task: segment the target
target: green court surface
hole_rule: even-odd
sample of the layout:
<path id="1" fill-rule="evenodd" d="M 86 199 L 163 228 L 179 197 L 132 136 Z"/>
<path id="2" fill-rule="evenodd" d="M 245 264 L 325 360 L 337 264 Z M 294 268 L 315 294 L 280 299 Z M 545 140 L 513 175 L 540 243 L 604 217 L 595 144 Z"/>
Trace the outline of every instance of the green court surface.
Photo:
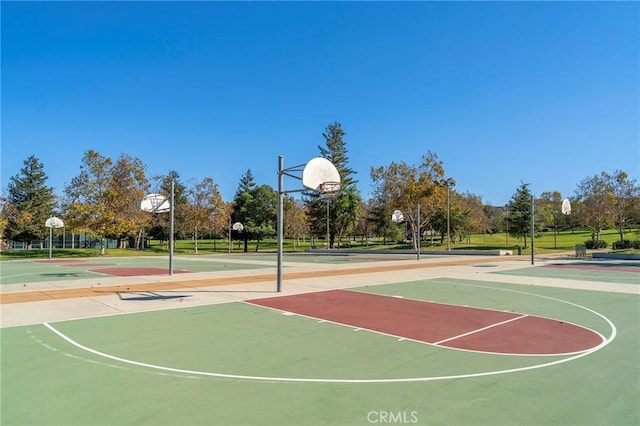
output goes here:
<path id="1" fill-rule="evenodd" d="M 154 257 L 139 257 L 89 258 L 65 260 L 55 259 L 50 262 L 43 260 L 20 260 L 0 262 L 0 284 L 15 284 L 100 278 L 104 278 L 110 275 L 92 271 L 103 268 L 156 268 L 163 269 L 157 274 L 166 274 L 168 270 L 168 257 L 152 256 Z M 277 259 L 275 254 L 253 254 L 236 254 L 229 256 L 221 255 L 175 256 L 174 261 L 174 271 L 209 272 L 240 270 L 275 267 Z M 284 262 L 301 263 L 335 264 L 346 263 L 368 263 L 382 261 L 415 259 L 415 255 L 395 254 L 374 254 L 370 255 L 356 254 L 289 253 L 283 256 Z"/>
<path id="2" fill-rule="evenodd" d="M 443 278 L 365 287 L 353 290 L 412 299 L 473 306 L 543 316 L 580 325 L 603 335 L 603 344 L 587 352 L 551 356 L 503 355 L 449 349 L 270 309 L 242 302 L 69 321 L 2 329 L 2 400 L 1 425 L 360 425 L 389 423 L 436 425 L 636 425 L 640 423 L 639 392 L 640 362 L 640 303 L 636 295 L 470 281 Z"/>
<path id="3" fill-rule="evenodd" d="M 640 285 L 640 265 L 637 261 L 636 263 L 608 261 L 599 263 L 602 267 L 598 270 L 590 269 L 565 269 L 550 267 L 542 267 L 515 269 L 495 272 L 497 274 L 527 276 L 532 277 L 555 278 L 598 282 L 627 284 L 635 284 Z M 615 266 L 626 266 L 631 265 L 639 270 L 635 272 L 630 271 L 624 272 L 614 270 Z M 576 263 L 576 266 L 585 265 L 591 265 L 583 263 Z M 608 270 L 607 265 L 610 267 Z"/>
<path id="4" fill-rule="evenodd" d="M 383 253 L 324 253 L 310 252 L 308 253 L 284 253 L 283 258 L 284 262 L 314 263 L 328 264 L 341 263 L 364 263 L 399 260 L 412 260 L 416 259 L 416 254 L 405 254 L 399 253 L 395 254 Z M 276 253 L 267 255 L 262 254 L 258 255 L 250 254 L 246 255 L 245 259 L 250 260 L 276 261 Z M 439 256 L 429 255 L 428 258 L 443 257 Z M 422 256 L 424 259 L 428 256 Z"/>
<path id="5" fill-rule="evenodd" d="M 105 278 L 111 275 L 91 271 L 103 268 L 157 268 L 168 271 L 168 257 L 118 257 L 114 258 L 89 258 L 70 261 L 55 260 L 51 262 L 41 261 L 8 261 L 0 262 L 0 284 L 31 283 L 49 281 L 61 281 L 82 279 Z M 174 271 L 209 272 L 266 268 L 259 264 L 231 262 L 226 257 L 218 256 L 216 257 L 202 258 L 196 257 L 192 259 L 179 257 L 174 259 Z M 158 273 L 167 274 L 168 272 L 161 271 Z"/>

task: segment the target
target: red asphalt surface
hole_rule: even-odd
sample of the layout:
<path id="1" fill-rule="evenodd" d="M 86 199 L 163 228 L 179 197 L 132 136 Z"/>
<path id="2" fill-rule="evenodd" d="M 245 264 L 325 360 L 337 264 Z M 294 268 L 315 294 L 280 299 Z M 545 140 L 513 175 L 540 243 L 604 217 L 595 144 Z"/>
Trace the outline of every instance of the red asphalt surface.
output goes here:
<path id="1" fill-rule="evenodd" d="M 593 348 L 602 343 L 602 338 L 592 331 L 582 327 L 556 320 L 514 313 L 420 301 L 346 290 L 331 290 L 322 292 L 249 300 L 253 304 L 355 327 L 361 328 L 412 340 L 459 349 L 508 354 L 554 355 L 583 351 Z"/>

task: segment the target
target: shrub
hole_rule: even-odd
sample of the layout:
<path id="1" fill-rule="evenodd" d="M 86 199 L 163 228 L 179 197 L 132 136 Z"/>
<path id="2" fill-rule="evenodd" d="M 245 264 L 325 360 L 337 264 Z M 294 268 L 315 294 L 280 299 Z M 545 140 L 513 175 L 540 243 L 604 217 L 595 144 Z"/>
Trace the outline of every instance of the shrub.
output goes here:
<path id="1" fill-rule="evenodd" d="M 632 249 L 640 249 L 640 240 L 633 240 L 633 241 L 624 239 L 626 240 L 621 241 L 617 241 L 612 244 L 612 248 L 615 250 Z"/>
<path id="2" fill-rule="evenodd" d="M 588 240 L 584 242 L 587 249 L 595 249 L 606 248 L 607 246 L 607 242 L 602 240 Z"/>

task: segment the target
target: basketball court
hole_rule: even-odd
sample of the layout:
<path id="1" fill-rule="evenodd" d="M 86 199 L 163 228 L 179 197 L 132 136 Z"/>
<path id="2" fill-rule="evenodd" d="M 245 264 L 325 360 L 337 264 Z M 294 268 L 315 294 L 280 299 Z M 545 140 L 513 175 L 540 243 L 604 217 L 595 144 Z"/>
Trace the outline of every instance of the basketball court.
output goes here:
<path id="1" fill-rule="evenodd" d="M 61 424 L 162 424 L 365 425 L 388 419 L 416 424 L 498 425 L 639 424 L 640 307 L 637 263 L 599 265 L 609 271 L 608 281 L 590 281 L 566 272 L 593 274 L 588 262 L 557 258 L 539 259 L 534 267 L 523 257 L 446 256 L 421 258 L 386 255 L 341 256 L 316 262 L 285 256 L 282 293 L 275 290 L 275 257 L 268 256 L 223 256 L 176 259 L 176 268 L 187 272 L 173 275 L 105 276 L 105 283 L 95 284 L 95 278 L 3 284 L 0 302 L 2 325 L 2 425 Z M 82 262 L 34 263 L 33 268 L 92 269 L 129 267 L 162 268 L 145 259 L 127 259 L 108 265 L 112 260 L 87 259 Z M 3 261 L 2 278 L 8 272 Z"/>

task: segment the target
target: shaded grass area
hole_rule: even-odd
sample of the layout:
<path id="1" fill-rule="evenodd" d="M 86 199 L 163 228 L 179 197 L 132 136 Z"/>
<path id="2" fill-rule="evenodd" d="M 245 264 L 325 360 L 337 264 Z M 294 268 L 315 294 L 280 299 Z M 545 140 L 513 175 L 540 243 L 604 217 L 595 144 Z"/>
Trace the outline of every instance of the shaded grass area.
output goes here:
<path id="1" fill-rule="evenodd" d="M 637 409 L 640 356 L 638 337 L 640 330 L 638 296 L 631 295 L 495 284 L 502 291 L 479 287 L 472 282 L 451 280 L 427 280 L 418 282 L 360 288 L 365 291 L 423 299 L 429 299 L 535 313 L 550 313 L 554 316 L 588 324 L 605 333 L 608 325 L 601 318 L 582 313 L 577 308 L 547 298 L 564 300 L 596 310 L 614 321 L 619 335 L 609 346 L 591 355 L 564 364 L 523 372 L 465 379 L 407 383 L 295 383 L 217 378 L 163 372 L 106 359 L 73 347 L 41 325 L 2 329 L 2 363 L 3 393 L 0 422 L 7 425 L 72 424 L 95 425 L 120 424 L 152 425 L 205 424 L 317 425 L 321 424 L 366 425 L 382 411 L 414 415 L 418 424 L 441 425 L 560 425 L 639 424 L 640 414 Z M 53 324 L 59 329 L 87 346 L 123 357 L 174 367 L 274 376 L 335 377 L 397 377 L 496 369 L 542 362 L 532 357 L 491 356 L 437 348 L 361 331 L 239 303 L 75 321 Z M 521 294 L 524 289 L 543 298 Z"/>

